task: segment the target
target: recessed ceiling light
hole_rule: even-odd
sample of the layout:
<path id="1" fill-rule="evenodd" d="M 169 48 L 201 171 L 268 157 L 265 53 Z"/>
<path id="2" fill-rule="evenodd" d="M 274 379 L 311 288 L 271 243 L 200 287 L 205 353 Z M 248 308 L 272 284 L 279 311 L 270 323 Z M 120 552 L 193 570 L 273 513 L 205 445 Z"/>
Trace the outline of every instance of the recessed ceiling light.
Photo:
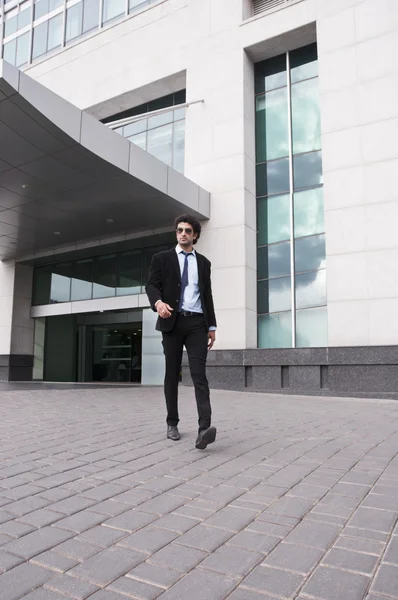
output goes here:
<path id="1" fill-rule="evenodd" d="M 52 232 L 54 233 L 54 235 L 58 236 L 61 234 L 59 233 L 61 232 L 57 231 Z"/>
<path id="2" fill-rule="evenodd" d="M 27 184 L 22 184 L 21 188 L 22 187 L 24 189 L 30 189 L 31 187 L 31 185 L 26 183 Z"/>
<path id="3" fill-rule="evenodd" d="M 110 218 L 106 218 L 106 222 L 109 223 L 113 223 L 114 221 L 114 219 Z"/>

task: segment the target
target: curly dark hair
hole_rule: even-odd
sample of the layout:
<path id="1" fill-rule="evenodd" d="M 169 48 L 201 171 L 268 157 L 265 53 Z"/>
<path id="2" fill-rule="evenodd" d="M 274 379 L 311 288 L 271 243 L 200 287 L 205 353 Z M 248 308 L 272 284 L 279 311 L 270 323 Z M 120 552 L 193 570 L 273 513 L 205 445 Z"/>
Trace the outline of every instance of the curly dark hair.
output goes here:
<path id="1" fill-rule="evenodd" d="M 177 230 L 178 225 L 181 223 L 187 223 L 191 225 L 193 229 L 193 232 L 197 235 L 196 239 L 193 240 L 193 244 L 196 244 L 200 237 L 201 231 L 201 224 L 196 218 L 189 214 L 183 214 L 181 215 L 175 219 L 175 229 Z"/>

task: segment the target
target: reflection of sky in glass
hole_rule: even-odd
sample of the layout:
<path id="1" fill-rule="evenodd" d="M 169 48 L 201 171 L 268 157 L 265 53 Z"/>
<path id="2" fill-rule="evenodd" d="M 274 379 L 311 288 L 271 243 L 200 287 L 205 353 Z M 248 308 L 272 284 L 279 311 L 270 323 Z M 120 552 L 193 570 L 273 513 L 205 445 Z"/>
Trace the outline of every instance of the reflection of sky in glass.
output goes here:
<path id="1" fill-rule="evenodd" d="M 303 188 L 317 186 L 323 184 L 322 163 L 321 152 L 312 152 L 312 153 L 294 156 L 294 186 L 295 190 Z"/>
<path id="2" fill-rule="evenodd" d="M 325 306 L 321 308 L 317 308 L 304 310 L 300 310 L 296 312 L 296 347 L 324 347 L 328 345 L 327 320 L 327 310 Z"/>
<path id="3" fill-rule="evenodd" d="M 318 79 L 316 78 L 292 86 L 291 90 L 292 98 L 292 121 L 293 153 L 295 154 L 319 150 L 321 146 L 321 138 L 320 117 L 319 102 Z"/>
<path id="4" fill-rule="evenodd" d="M 320 269 L 325 267 L 325 234 L 314 236 L 306 238 L 299 239 L 295 241 L 295 271 L 300 272 Z"/>
<path id="5" fill-rule="evenodd" d="M 323 187 L 312 189 L 294 193 L 294 233 L 295 237 L 307 236 L 324 232 L 324 214 Z"/>
<path id="6" fill-rule="evenodd" d="M 290 242 L 284 242 L 282 243 L 263 247 L 258 249 L 258 279 L 266 279 L 269 277 L 276 277 L 290 274 Z"/>
<path id="7" fill-rule="evenodd" d="M 290 312 L 276 314 L 259 316 L 258 321 L 258 348 L 292 348 L 292 316 Z"/>
<path id="8" fill-rule="evenodd" d="M 272 243 L 288 239 L 290 238 L 290 195 L 281 195 L 264 198 L 259 198 L 257 202 L 258 217 L 257 221 L 258 235 L 258 245 L 263 245 L 268 243 Z"/>
<path id="9" fill-rule="evenodd" d="M 297 275 L 295 280 L 296 282 L 296 308 L 299 309 L 326 305 L 326 270 L 320 270 L 320 271 Z"/>
<path id="10" fill-rule="evenodd" d="M 65 302 L 69 301 L 70 297 L 70 288 L 71 282 L 70 278 L 56 273 L 53 273 L 51 277 L 51 283 L 50 302 L 53 303 L 61 302 Z"/>
<path id="11" fill-rule="evenodd" d="M 261 162 L 288 156 L 289 152 L 288 106 L 287 91 L 287 87 L 269 92 L 265 95 L 256 98 L 256 156 L 257 162 Z"/>
<path id="12" fill-rule="evenodd" d="M 291 281 L 290 277 L 283 277 L 274 279 L 258 282 L 258 305 L 257 309 L 259 314 L 271 312 L 279 312 L 289 310 L 291 309 Z"/>

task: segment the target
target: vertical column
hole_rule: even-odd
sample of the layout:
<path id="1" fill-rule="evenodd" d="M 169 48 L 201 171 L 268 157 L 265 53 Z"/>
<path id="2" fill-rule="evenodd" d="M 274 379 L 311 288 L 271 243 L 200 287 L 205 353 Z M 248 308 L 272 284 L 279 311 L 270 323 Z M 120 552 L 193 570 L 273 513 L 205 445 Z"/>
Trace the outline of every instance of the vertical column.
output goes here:
<path id="1" fill-rule="evenodd" d="M 11 350 L 11 338 L 12 320 L 13 302 L 14 286 L 15 264 L 13 261 L 0 261 L 0 381 L 9 381 L 10 354 Z"/>
<path id="2" fill-rule="evenodd" d="M 142 379 L 141 383 L 145 385 L 162 385 L 164 381 L 165 366 L 164 359 L 161 333 L 155 329 L 157 318 L 157 314 L 151 309 L 143 309 L 142 314 Z"/>
<path id="3" fill-rule="evenodd" d="M 212 261 L 213 290 L 218 324 L 217 349 L 233 349 L 256 347 L 256 233 L 254 111 L 253 65 L 241 47 L 239 36 L 239 26 L 242 21 L 242 0 L 220 0 L 216 2 L 193 0 L 189 6 L 189 20 L 198 24 L 195 33 L 197 40 L 191 42 L 187 68 L 187 102 L 202 99 L 204 103 L 193 105 L 187 110 L 186 129 L 186 161 L 185 174 L 211 192 L 211 217 L 209 222 L 203 224 L 203 232 L 197 248 Z"/>
<path id="4" fill-rule="evenodd" d="M 33 268 L 26 265 L 16 264 L 12 261 L 0 262 L 0 370 L 0 379 L 5 380 L 32 380 L 34 333 L 34 321 L 30 316 Z"/>

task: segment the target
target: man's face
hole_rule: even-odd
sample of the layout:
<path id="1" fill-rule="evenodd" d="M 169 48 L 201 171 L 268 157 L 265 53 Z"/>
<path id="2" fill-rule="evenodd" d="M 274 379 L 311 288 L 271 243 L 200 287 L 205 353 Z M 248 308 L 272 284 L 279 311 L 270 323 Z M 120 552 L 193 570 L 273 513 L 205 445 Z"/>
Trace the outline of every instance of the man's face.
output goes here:
<path id="1" fill-rule="evenodd" d="M 182 247 L 192 247 L 193 243 L 197 236 L 193 231 L 193 226 L 188 223 L 182 222 L 177 225 L 176 235 L 178 244 Z"/>

